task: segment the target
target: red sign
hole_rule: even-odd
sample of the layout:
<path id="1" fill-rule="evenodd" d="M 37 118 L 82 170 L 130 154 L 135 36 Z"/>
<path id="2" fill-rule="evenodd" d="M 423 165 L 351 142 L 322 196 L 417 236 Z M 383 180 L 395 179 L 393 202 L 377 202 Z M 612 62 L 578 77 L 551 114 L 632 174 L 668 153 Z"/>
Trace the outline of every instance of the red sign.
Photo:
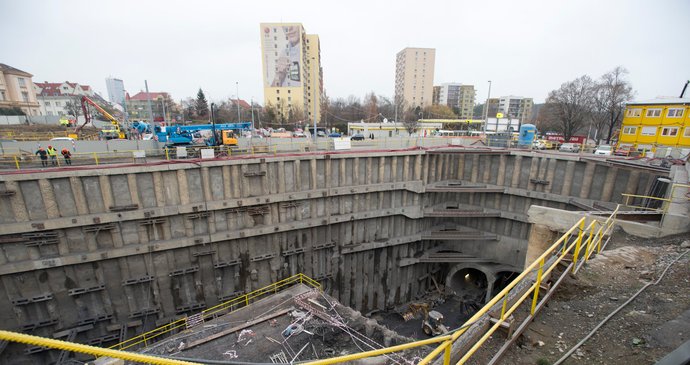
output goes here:
<path id="1" fill-rule="evenodd" d="M 546 134 L 545 139 L 549 141 L 553 141 L 561 143 L 565 143 L 565 140 L 563 135 L 555 134 Z M 567 142 L 571 143 L 575 143 L 580 144 L 585 143 L 587 137 L 583 136 L 571 136 L 569 141 Z"/>

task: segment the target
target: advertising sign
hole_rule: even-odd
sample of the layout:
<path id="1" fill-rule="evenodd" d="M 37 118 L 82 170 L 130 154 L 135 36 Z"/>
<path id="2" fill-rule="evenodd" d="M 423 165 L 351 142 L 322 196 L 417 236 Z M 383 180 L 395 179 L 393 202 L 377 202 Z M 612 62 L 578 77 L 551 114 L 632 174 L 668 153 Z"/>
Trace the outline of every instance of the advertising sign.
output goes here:
<path id="1" fill-rule="evenodd" d="M 262 49 L 264 81 L 266 87 L 297 87 L 301 86 L 303 77 L 302 73 L 301 28 L 300 24 L 261 24 Z"/>

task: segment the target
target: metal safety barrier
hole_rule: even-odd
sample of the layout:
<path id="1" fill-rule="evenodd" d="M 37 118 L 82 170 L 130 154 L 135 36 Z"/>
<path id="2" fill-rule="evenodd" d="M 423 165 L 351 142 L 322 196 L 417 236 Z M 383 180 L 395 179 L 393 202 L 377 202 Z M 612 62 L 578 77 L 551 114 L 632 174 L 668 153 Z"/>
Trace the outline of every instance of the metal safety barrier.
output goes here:
<path id="1" fill-rule="evenodd" d="M 288 287 L 298 284 L 305 284 L 314 288 L 321 289 L 321 285 L 316 281 L 301 273 L 292 276 L 246 294 L 244 294 L 207 309 L 200 312 L 200 318 L 204 320 L 229 313 L 235 310 L 248 305 L 256 299 L 264 296 L 268 294 L 274 294 Z M 189 317 L 184 317 L 175 321 L 139 335 L 117 344 L 108 348 L 113 349 L 124 350 L 139 345 L 147 346 L 153 339 L 157 339 L 161 336 L 178 330 L 185 329 L 189 326 Z"/>

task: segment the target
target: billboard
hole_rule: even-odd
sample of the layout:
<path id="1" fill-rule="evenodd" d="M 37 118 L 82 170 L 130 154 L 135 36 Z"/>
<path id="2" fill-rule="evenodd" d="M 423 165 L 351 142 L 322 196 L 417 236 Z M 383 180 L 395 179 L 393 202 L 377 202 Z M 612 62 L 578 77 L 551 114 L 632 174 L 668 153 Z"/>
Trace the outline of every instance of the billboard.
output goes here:
<path id="1" fill-rule="evenodd" d="M 302 74 L 302 26 L 299 24 L 261 24 L 262 49 L 264 80 L 264 87 L 298 87 L 302 86 L 303 75 Z"/>

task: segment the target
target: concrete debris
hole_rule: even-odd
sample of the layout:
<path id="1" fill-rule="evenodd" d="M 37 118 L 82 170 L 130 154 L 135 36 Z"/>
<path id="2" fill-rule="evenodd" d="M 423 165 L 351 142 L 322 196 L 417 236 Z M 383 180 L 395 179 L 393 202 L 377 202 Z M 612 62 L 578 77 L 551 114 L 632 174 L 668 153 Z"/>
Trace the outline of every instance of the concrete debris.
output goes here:
<path id="1" fill-rule="evenodd" d="M 540 347 L 541 347 L 545 346 L 545 342 L 541 341 L 537 341 L 537 345 Z"/>
<path id="2" fill-rule="evenodd" d="M 225 352 L 222 354 L 228 357 L 228 359 L 233 359 L 238 358 L 238 356 L 236 352 L 236 350 L 230 350 Z"/>
<path id="3" fill-rule="evenodd" d="M 686 240 L 682 242 L 680 246 L 682 248 L 690 248 L 690 240 Z"/>
<path id="4" fill-rule="evenodd" d="M 247 339 L 248 338 L 254 337 L 256 334 L 250 329 L 244 329 L 246 330 L 242 330 L 238 336 L 237 343 L 239 343 Z"/>

